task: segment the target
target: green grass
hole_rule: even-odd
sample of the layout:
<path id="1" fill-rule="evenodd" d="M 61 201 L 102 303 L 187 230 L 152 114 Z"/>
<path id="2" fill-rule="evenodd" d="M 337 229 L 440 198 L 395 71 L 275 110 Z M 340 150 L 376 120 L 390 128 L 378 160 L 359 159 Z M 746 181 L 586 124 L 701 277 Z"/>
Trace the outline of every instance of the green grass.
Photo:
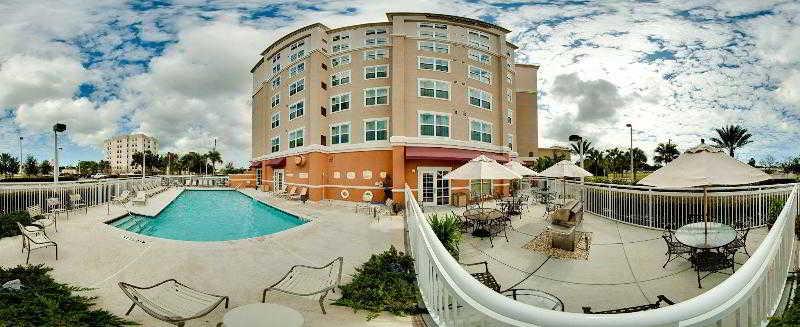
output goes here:
<path id="1" fill-rule="evenodd" d="M 0 326 L 19 326 L 23 327 L 34 326 L 116 326 L 135 325 L 136 323 L 128 321 L 102 309 L 95 308 L 96 298 L 76 294 L 87 291 L 87 289 L 72 286 L 55 281 L 50 275 L 52 268 L 41 265 L 34 266 L 19 266 L 12 268 L 0 268 L 0 284 L 16 279 L 20 279 L 23 287 L 20 291 L 0 289 Z"/>

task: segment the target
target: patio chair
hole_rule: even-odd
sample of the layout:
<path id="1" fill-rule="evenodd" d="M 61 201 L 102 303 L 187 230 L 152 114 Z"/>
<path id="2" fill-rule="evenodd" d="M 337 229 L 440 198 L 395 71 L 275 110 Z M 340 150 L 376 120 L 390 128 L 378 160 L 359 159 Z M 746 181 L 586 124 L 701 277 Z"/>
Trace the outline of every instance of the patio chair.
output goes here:
<path id="1" fill-rule="evenodd" d="M 686 259 L 690 259 L 683 255 L 687 255 L 691 256 L 694 252 L 692 248 L 681 243 L 675 239 L 673 231 L 668 226 L 662 236 L 667 246 L 667 252 L 665 253 L 668 257 L 662 268 L 665 268 L 668 263 L 679 257 Z"/>
<path id="2" fill-rule="evenodd" d="M 296 194 L 297 188 L 296 186 L 292 186 L 289 191 L 289 192 L 284 194 L 283 197 L 287 199 L 289 199 Z"/>
<path id="3" fill-rule="evenodd" d="M 141 287 L 122 282 L 118 283 L 119 287 L 133 302 L 125 316 L 129 315 L 133 308 L 137 305 L 149 315 L 155 318 L 180 327 L 184 326 L 186 321 L 202 317 L 214 310 L 224 301 L 227 309 L 229 304 L 229 297 L 202 292 L 191 288 L 173 279 L 169 279 L 148 287 Z"/>
<path id="4" fill-rule="evenodd" d="M 471 233 L 475 226 L 474 222 L 467 220 L 463 215 L 459 215 L 453 210 L 451 210 L 451 212 L 459 221 L 459 228 L 462 234 L 463 233 Z"/>
<path id="5" fill-rule="evenodd" d="M 746 246 L 747 237 L 750 231 L 750 227 L 746 227 L 742 222 L 735 223 L 736 237 L 732 242 L 725 246 L 726 250 L 732 251 L 735 253 L 738 249 L 743 249 L 746 255 L 750 257 L 749 253 Z"/>
<path id="6" fill-rule="evenodd" d="M 291 200 L 299 200 L 303 202 L 305 202 L 308 198 L 308 188 L 306 187 L 302 187 L 299 193 L 290 197 Z"/>
<path id="7" fill-rule="evenodd" d="M 343 261 L 343 257 L 338 257 L 326 265 L 318 267 L 303 265 L 298 265 L 292 266 L 286 274 L 278 281 L 263 290 L 262 297 L 262 303 L 266 303 L 266 298 L 267 292 L 275 291 L 298 296 L 311 296 L 319 294 L 319 304 L 323 314 L 326 314 L 323 301 L 329 292 L 335 292 L 335 288 L 340 284 L 341 280 Z"/>
<path id="8" fill-rule="evenodd" d="M 30 254 L 31 251 L 37 249 L 51 247 L 55 247 L 55 256 L 58 261 L 58 250 L 57 243 L 51 240 L 46 234 L 43 228 L 29 228 L 35 226 L 24 226 L 18 222 L 16 222 L 21 234 L 22 240 L 22 253 L 27 249 L 28 251 L 26 260 L 26 264 L 29 264 Z"/>
<path id="9" fill-rule="evenodd" d="M 26 210 L 30 218 L 31 222 L 31 226 L 24 226 L 32 230 L 38 228 L 43 229 L 50 226 L 54 226 L 55 231 L 57 232 L 57 220 L 55 215 L 47 215 L 43 214 L 41 209 L 38 205 L 34 205 L 26 208 Z"/>
<path id="10" fill-rule="evenodd" d="M 66 213 L 68 219 L 68 212 L 64 206 L 59 198 L 55 197 L 51 198 L 46 199 L 46 204 L 47 212 L 50 214 L 54 215 L 58 215 L 61 213 Z"/>
<path id="11" fill-rule="evenodd" d="M 131 199 L 131 203 L 135 205 L 138 204 L 142 205 L 146 205 L 147 203 L 147 197 L 145 192 L 143 191 L 138 191 L 135 195 L 133 199 Z"/>
<path id="12" fill-rule="evenodd" d="M 674 302 L 663 295 L 658 295 L 657 298 L 658 300 L 654 303 L 650 303 L 643 305 L 634 306 L 621 308 L 602 311 L 592 311 L 591 307 L 587 306 L 582 307 L 583 312 L 586 314 L 617 314 L 630 313 L 649 310 L 656 309 L 662 307 L 662 302 L 667 305 L 671 305 L 675 304 Z"/>
<path id="13" fill-rule="evenodd" d="M 120 194 L 112 198 L 112 203 L 117 204 L 121 204 L 119 205 L 126 203 L 129 199 L 130 195 L 130 191 L 126 190 L 125 190 L 120 193 Z"/>
<path id="14" fill-rule="evenodd" d="M 479 271 L 474 273 L 470 272 L 470 275 L 483 284 L 496 292 L 500 292 L 501 287 L 493 275 L 489 272 L 487 260 L 482 262 L 470 263 L 462 263 L 461 265 L 466 267 L 470 267 L 483 265 L 484 268 L 483 271 Z"/>
<path id="15" fill-rule="evenodd" d="M 70 205 L 73 210 L 83 207 L 88 215 L 88 205 L 83 200 L 81 195 L 77 193 L 70 193 L 69 196 Z"/>
<path id="16" fill-rule="evenodd" d="M 697 273 L 698 287 L 702 289 L 701 280 L 713 274 L 724 270 L 730 268 L 732 275 L 735 271 L 735 265 L 734 256 L 735 252 L 727 250 L 723 248 L 723 252 L 707 251 L 696 252 L 691 258 L 692 263 Z M 706 273 L 702 277 L 701 273 Z"/>

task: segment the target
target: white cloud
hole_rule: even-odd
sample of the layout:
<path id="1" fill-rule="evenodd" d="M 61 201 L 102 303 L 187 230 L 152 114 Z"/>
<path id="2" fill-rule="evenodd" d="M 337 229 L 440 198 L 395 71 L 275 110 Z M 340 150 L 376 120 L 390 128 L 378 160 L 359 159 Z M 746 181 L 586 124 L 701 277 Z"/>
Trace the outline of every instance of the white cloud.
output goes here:
<path id="1" fill-rule="evenodd" d="M 65 123 L 68 129 L 67 134 L 75 144 L 99 147 L 103 140 L 114 135 L 117 130 L 117 121 L 121 114 L 119 101 L 108 102 L 98 107 L 86 99 L 55 99 L 39 101 L 32 105 L 24 104 L 19 107 L 16 114 L 16 123 L 22 128 L 29 131 L 35 131 L 41 134 L 51 130 L 53 123 Z"/>
<path id="2" fill-rule="evenodd" d="M 15 107 L 21 104 L 56 98 L 69 97 L 77 90 L 79 85 L 90 77 L 88 73 L 75 59 L 63 57 L 50 58 L 46 59 L 37 57 L 15 55 L 0 64 L 0 103 L 0 108 Z"/>

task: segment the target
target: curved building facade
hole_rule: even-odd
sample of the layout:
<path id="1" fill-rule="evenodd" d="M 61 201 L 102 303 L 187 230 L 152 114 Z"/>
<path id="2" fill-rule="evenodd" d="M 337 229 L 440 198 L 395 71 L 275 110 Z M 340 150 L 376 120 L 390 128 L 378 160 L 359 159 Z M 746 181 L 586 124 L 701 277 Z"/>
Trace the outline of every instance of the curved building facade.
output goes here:
<path id="1" fill-rule="evenodd" d="M 262 188 L 273 189 L 288 185 L 308 188 L 311 200 L 329 199 L 363 201 L 365 193 L 370 193 L 375 201 L 383 201 L 385 192 L 393 192 L 395 199 L 400 200 L 404 185 L 409 184 L 423 203 L 438 205 L 451 203 L 455 194 L 481 189 L 481 182 L 447 181 L 440 177 L 481 153 L 502 162 L 537 152 L 536 66 L 514 64 L 515 46 L 505 40 L 508 30 L 486 22 L 455 16 L 421 13 L 387 13 L 387 22 L 369 23 L 332 29 L 318 23 L 298 29 L 270 45 L 261 53 L 262 58 L 253 68 L 252 123 L 253 169 Z M 507 193 L 508 184 L 502 182 L 484 182 L 483 190 Z"/>

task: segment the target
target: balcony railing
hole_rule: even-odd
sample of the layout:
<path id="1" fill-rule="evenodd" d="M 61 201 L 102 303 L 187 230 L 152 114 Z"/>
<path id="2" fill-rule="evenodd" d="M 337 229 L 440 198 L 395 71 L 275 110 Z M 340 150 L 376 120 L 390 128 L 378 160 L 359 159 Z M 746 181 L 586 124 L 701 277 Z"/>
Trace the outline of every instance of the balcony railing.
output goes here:
<path id="1" fill-rule="evenodd" d="M 800 186 L 794 186 L 775 224 L 749 259 L 732 275 L 715 287 L 695 297 L 668 307 L 642 312 L 613 315 L 594 315 L 546 310 L 515 301 L 491 290 L 470 276 L 448 252 L 438 240 L 410 190 L 406 185 L 405 198 L 409 252 L 415 260 L 418 286 L 424 302 L 433 320 L 440 326 L 616 326 L 750 326 L 766 324 L 767 320 L 776 310 L 783 292 L 795 246 L 794 222 L 798 214 L 798 194 Z M 611 205 L 611 210 L 621 207 Z"/>

